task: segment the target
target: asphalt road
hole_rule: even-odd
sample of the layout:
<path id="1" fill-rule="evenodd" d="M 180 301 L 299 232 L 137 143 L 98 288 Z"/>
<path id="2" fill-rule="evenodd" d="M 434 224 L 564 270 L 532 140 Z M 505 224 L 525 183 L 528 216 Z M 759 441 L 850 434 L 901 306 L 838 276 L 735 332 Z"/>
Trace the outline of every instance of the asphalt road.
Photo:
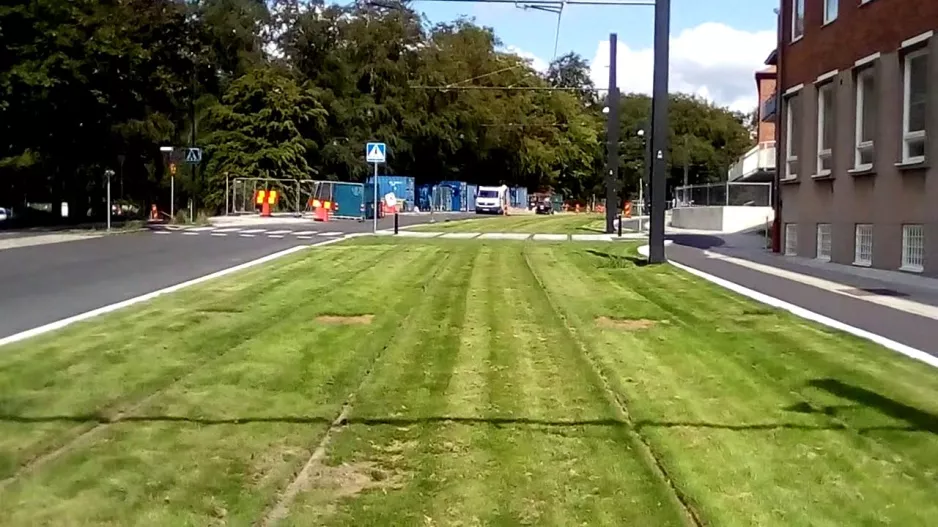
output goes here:
<path id="1" fill-rule="evenodd" d="M 238 230 L 264 229 L 265 233 L 243 236 L 236 232 L 224 233 L 204 231 L 195 236 L 184 235 L 182 231 L 163 236 L 151 231 L 114 235 L 82 240 L 0 250 L 0 338 L 163 288 L 262 257 L 293 246 L 315 243 L 346 233 L 370 232 L 372 224 L 353 221 L 332 221 L 327 223 L 281 224 L 273 223 L 260 226 L 241 226 Z M 429 217 L 400 216 L 401 226 L 429 221 Z M 393 218 L 386 218 L 379 223 L 379 228 L 393 228 Z M 264 234 L 279 230 L 291 233 L 271 236 Z M 294 233 L 317 231 L 301 238 Z"/>

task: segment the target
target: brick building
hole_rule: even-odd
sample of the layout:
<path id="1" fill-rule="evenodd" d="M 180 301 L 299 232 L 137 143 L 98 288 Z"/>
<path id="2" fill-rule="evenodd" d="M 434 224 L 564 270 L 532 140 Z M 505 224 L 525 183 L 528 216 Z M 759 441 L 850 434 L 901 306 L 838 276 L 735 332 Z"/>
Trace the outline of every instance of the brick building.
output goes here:
<path id="1" fill-rule="evenodd" d="M 841 263 L 921 273 L 938 277 L 938 62 L 938 0 L 782 0 L 779 14 L 777 143 L 777 218 L 778 250 L 790 254 Z"/>

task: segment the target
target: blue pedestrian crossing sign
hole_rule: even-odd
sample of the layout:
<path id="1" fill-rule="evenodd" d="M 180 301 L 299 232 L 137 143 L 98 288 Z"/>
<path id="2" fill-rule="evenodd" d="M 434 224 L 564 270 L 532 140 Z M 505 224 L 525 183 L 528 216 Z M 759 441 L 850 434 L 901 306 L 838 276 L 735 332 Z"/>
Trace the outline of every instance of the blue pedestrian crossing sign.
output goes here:
<path id="1" fill-rule="evenodd" d="M 187 148 L 186 151 L 185 161 L 189 164 L 197 164 L 201 162 L 202 158 L 202 150 L 199 148 Z"/>
<path id="2" fill-rule="evenodd" d="M 386 147 L 385 143 L 374 143 L 366 143 L 366 161 L 370 163 L 385 163 L 386 159 Z"/>

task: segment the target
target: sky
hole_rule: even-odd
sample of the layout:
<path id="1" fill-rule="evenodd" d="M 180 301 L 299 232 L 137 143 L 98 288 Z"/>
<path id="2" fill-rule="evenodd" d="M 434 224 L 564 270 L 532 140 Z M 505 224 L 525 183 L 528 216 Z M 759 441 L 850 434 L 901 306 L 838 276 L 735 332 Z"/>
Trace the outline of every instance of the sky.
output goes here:
<path id="1" fill-rule="evenodd" d="M 764 61 L 775 47 L 777 20 L 773 10 L 779 7 L 779 0 L 671 0 L 671 42 L 670 91 L 696 94 L 734 110 L 749 112 L 757 106 L 757 97 L 754 71 L 765 68 Z M 588 60 L 591 66 L 591 76 L 597 87 L 608 87 L 609 33 L 617 33 L 617 72 L 619 91 L 650 93 L 652 85 L 654 8 L 650 6 L 599 6 L 572 5 L 565 7 L 560 26 L 558 56 L 573 51 Z M 530 60 L 535 69 L 545 70 L 553 56 L 557 14 L 522 9 L 512 4 L 505 4 L 415 0 L 412 6 L 433 22 L 451 21 L 462 15 L 474 18 L 477 24 L 493 28 L 504 48 Z"/>

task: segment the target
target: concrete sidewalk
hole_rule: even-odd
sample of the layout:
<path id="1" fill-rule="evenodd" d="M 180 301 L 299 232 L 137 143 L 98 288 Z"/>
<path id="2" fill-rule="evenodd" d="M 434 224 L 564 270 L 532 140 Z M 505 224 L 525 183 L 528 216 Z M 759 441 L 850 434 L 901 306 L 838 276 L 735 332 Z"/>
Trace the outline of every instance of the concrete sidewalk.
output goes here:
<path id="1" fill-rule="evenodd" d="M 667 248 L 668 258 L 676 262 L 847 324 L 882 336 L 938 357 L 938 280 L 901 273 L 839 265 L 798 258 L 780 256 L 752 246 L 743 238 L 723 241 L 719 236 L 673 234 L 669 236 L 675 242 Z"/>

